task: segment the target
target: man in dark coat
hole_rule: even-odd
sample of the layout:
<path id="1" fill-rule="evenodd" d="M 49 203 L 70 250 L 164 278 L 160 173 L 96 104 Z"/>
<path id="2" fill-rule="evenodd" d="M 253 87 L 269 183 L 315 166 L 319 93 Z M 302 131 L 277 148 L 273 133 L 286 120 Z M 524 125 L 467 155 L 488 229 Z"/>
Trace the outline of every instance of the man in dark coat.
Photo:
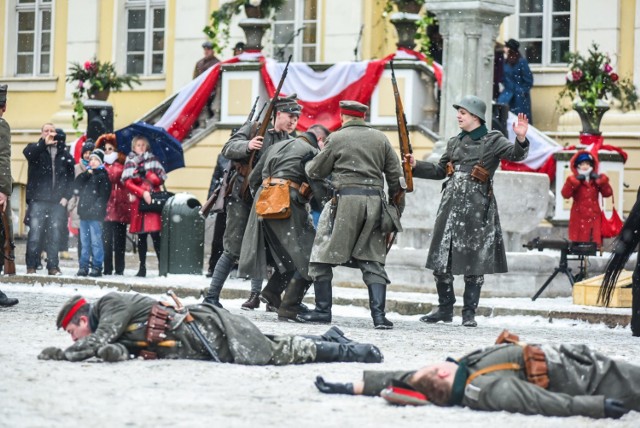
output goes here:
<path id="1" fill-rule="evenodd" d="M 29 229 L 26 254 L 27 274 L 35 273 L 42 251 L 40 247 L 41 235 L 47 231 L 50 235 L 46 238 L 47 267 L 49 275 L 60 275 L 58 252 L 61 239 L 62 224 L 67 222 L 66 205 L 73 193 L 74 169 L 74 159 L 67 149 L 63 140 L 52 123 L 43 124 L 41 137 L 37 143 L 28 144 L 23 151 L 24 155 L 28 162 L 28 176 L 26 192 L 26 198 L 29 205 Z"/>
<path id="2" fill-rule="evenodd" d="M 386 256 L 386 234 L 394 230 L 384 230 L 382 219 L 397 209 L 401 211 L 403 207 L 387 206 L 383 180 L 386 180 L 390 197 L 402 191 L 400 180 L 402 173 L 399 158 L 384 134 L 366 124 L 364 118 L 368 107 L 358 102 L 345 100 L 340 102 L 342 127 L 330 135 L 323 150 L 312 160 L 306 164 L 307 176 L 313 180 L 321 180 L 331 175 L 331 181 L 337 192 L 334 202 L 325 205 L 320 217 L 310 261 L 309 274 L 313 277 L 316 303 L 314 311 L 298 315 L 301 321 L 331 323 L 332 292 L 331 287 L 333 266 L 349 263 L 358 267 L 362 272 L 364 281 L 368 288 L 371 313 L 375 329 L 390 329 L 393 325 L 385 316 L 386 286 L 390 282 L 384 267 Z M 391 226 L 399 230 L 398 212 Z"/>
<path id="3" fill-rule="evenodd" d="M 272 146 L 260 159 L 249 178 L 251 187 L 255 194 L 254 202 L 243 238 L 239 264 L 239 275 L 254 278 L 265 278 L 267 269 L 267 250 L 275 260 L 275 267 L 283 276 L 291 278 L 278 310 L 279 320 L 294 320 L 303 307 L 301 304 L 305 294 L 312 282 L 308 272 L 308 265 L 315 235 L 315 230 L 308 211 L 311 193 L 304 167 L 305 163 L 312 159 L 319 151 L 315 148 L 318 139 L 313 132 L 306 132 L 298 137 Z M 276 186 L 284 184 L 288 187 L 290 209 L 291 213 L 288 218 L 280 219 L 261 218 L 256 211 L 256 203 L 266 186 Z"/>
<path id="4" fill-rule="evenodd" d="M 58 315 L 56 325 L 70 334 L 75 343 L 65 350 L 50 346 L 40 353 L 39 359 L 54 360 L 82 361 L 95 356 L 109 362 L 125 361 L 131 357 L 210 360 L 215 359 L 205 347 L 210 346 L 219 362 L 249 365 L 280 365 L 319 362 L 381 362 L 383 357 L 378 348 L 372 345 L 352 342 L 335 326 L 322 336 L 307 336 L 265 335 L 247 319 L 206 303 L 188 306 L 179 310 L 139 294 L 126 294 L 111 292 L 90 305 L 82 296 L 75 296 L 65 303 Z M 192 322 L 202 334 L 203 342 L 189 325 Z"/>
<path id="5" fill-rule="evenodd" d="M 277 143 L 289 139 L 289 135 L 295 131 L 301 108 L 295 100 L 295 94 L 289 97 L 279 99 L 276 104 L 275 111 L 274 124 L 272 128 L 268 129 L 264 137 L 256 135 L 259 123 L 251 121 L 246 122 L 231 138 L 223 147 L 222 155 L 234 162 L 234 172 L 230 180 L 231 190 L 226 207 L 227 219 L 223 242 L 224 251 L 215 266 L 210 287 L 205 298 L 205 302 L 220 306 L 219 296 L 225 282 L 233 266 L 239 259 L 244 234 L 252 204 L 252 197 L 248 190 L 243 194 L 243 187 L 248 164 L 251 157 L 251 152 L 255 150 L 254 162 L 258 161 L 268 148 Z M 247 301 L 242 304 L 242 309 L 251 310 L 259 307 L 262 284 L 262 276 L 256 278 L 252 278 L 250 295 Z M 284 278 L 279 272 L 275 272 L 266 287 L 268 295 L 271 289 L 276 289 L 278 296 L 286 286 L 290 278 Z M 279 307 L 279 302 L 267 302 L 275 305 Z"/>
<path id="6" fill-rule="evenodd" d="M 323 393 L 359 394 L 377 396 L 394 381 L 399 381 L 423 394 L 429 402 L 442 406 L 462 406 L 477 410 L 498 411 L 549 416 L 586 416 L 594 418 L 618 418 L 631 410 L 640 411 L 640 366 L 612 359 L 583 345 L 552 345 L 534 346 L 542 353 L 545 369 L 537 374 L 545 373 L 547 385 L 533 383 L 524 358 L 524 343 L 491 346 L 471 353 L 456 361 L 452 359 L 424 367 L 416 371 L 364 371 L 363 380 L 352 384 L 327 383 L 320 376 L 315 383 Z"/>
<path id="7" fill-rule="evenodd" d="M 203 53 L 203 57 L 196 64 L 194 68 L 193 77 L 194 79 L 219 62 L 219 59 L 215 55 L 213 49 L 213 45 L 210 41 L 206 41 L 202 43 Z"/>
<path id="8" fill-rule="evenodd" d="M 521 161 L 527 157 L 529 144 L 526 135 L 528 124 L 526 116 L 521 113 L 513 126 L 518 141 L 514 144 L 510 142 L 498 131 L 488 131 L 484 122 L 486 107 L 482 100 L 474 96 L 467 96 L 452 106 L 458 110 L 457 119 L 462 132 L 448 141 L 446 151 L 437 163 L 411 160 L 414 171 L 414 177 L 439 180 L 449 177 L 443 186 L 442 199 L 438 210 L 426 267 L 433 270 L 439 297 L 439 306 L 437 310 L 421 318 L 422 322 L 433 323 L 440 321 L 452 322 L 454 300 L 453 275 L 464 275 L 465 287 L 463 313 L 463 326 L 476 327 L 475 315 L 485 274 L 507 272 L 507 262 L 496 202 L 492 185 L 494 173 L 500 164 L 500 160 Z"/>
<path id="9" fill-rule="evenodd" d="M 11 141 L 10 126 L 3 117 L 6 110 L 8 85 L 0 85 L 0 213 L 6 213 L 8 219 L 9 226 L 8 237 L 1 233 L 3 238 L 0 242 L 0 250 L 1 252 L 6 240 L 13 243 L 12 216 L 10 201 L 12 191 L 11 158 Z M 8 297 L 0 290 L 0 306 L 12 306 L 18 303 L 17 299 Z M 0 262 L 0 273 L 4 264 L 3 258 Z M 10 256 L 14 256 L 12 249 Z M 0 229 L 2 225 L 0 222 Z"/>

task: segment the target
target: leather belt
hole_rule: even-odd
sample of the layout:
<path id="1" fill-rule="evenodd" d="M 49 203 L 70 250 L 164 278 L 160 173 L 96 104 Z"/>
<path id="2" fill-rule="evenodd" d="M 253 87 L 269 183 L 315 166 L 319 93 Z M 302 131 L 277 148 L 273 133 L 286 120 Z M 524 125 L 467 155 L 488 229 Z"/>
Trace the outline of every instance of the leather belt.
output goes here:
<path id="1" fill-rule="evenodd" d="M 458 165 L 454 165 L 454 169 L 456 172 L 460 172 L 469 173 L 471 172 L 474 166 L 475 165 L 464 165 L 456 164 Z"/>
<path id="2" fill-rule="evenodd" d="M 342 188 L 336 193 L 341 196 L 352 195 L 369 196 L 380 195 L 380 190 L 372 188 L 350 187 L 345 187 L 347 188 Z"/>
<path id="3" fill-rule="evenodd" d="M 269 184 L 282 185 L 287 185 L 292 188 L 299 192 L 303 197 L 309 199 L 312 192 L 310 186 L 306 183 L 299 184 L 291 180 L 282 178 L 271 177 L 263 180 L 263 187 Z"/>
<path id="4" fill-rule="evenodd" d="M 300 184 L 299 184 L 288 179 L 279 178 L 271 177 L 270 179 L 270 183 L 273 184 L 287 184 L 294 189 L 299 191 L 300 189 Z M 265 185 L 264 181 L 262 185 Z M 267 180 L 269 179 L 265 179 L 265 181 Z"/>

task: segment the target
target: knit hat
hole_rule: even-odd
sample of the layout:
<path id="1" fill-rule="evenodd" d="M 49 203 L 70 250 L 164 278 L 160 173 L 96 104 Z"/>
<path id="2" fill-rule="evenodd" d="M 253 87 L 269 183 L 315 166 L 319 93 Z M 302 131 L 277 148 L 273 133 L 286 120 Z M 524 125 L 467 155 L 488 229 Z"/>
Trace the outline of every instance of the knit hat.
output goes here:
<path id="1" fill-rule="evenodd" d="M 593 157 L 591 154 L 584 152 L 577 156 L 575 161 L 574 164 L 576 166 L 585 161 L 590 162 L 593 167 L 594 162 Z"/>
<path id="2" fill-rule="evenodd" d="M 100 149 L 96 149 L 91 153 L 90 158 L 90 159 L 95 157 L 96 158 L 100 161 L 100 165 L 104 163 L 104 151 Z"/>
<path id="3" fill-rule="evenodd" d="M 95 145 L 93 140 L 92 139 L 88 139 L 83 143 L 82 147 L 82 151 L 81 155 L 83 155 L 86 151 L 93 152 L 95 149 Z"/>
<path id="4" fill-rule="evenodd" d="M 81 308 L 88 303 L 81 295 L 74 296 L 65 303 L 61 309 L 57 317 L 56 325 L 59 330 L 61 328 L 66 329 L 66 328 L 73 317 L 78 311 Z"/>
<path id="5" fill-rule="evenodd" d="M 520 44 L 518 41 L 512 38 L 513 39 L 509 39 L 505 44 L 505 46 L 512 50 L 517 51 L 519 50 Z"/>

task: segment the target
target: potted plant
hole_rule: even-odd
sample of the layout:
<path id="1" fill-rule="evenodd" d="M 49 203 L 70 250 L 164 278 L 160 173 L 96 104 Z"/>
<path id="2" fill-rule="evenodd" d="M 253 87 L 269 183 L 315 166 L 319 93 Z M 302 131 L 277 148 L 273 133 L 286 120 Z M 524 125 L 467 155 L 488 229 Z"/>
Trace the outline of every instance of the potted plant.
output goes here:
<path id="1" fill-rule="evenodd" d="M 116 71 L 113 63 L 107 62 L 101 62 L 94 58 L 93 60 L 84 62 L 84 64 L 75 63 L 71 63 L 68 74 L 66 76 L 66 81 L 70 83 L 77 83 L 72 94 L 73 100 L 73 107 L 74 113 L 72 119 L 74 129 L 78 129 L 78 125 L 84 116 L 84 99 L 89 99 L 106 100 L 111 92 L 120 92 L 125 85 L 132 89 L 134 83 L 139 85 L 140 81 L 137 75 L 129 75 L 119 76 Z"/>
<path id="2" fill-rule="evenodd" d="M 621 79 L 613 70 L 609 56 L 601 51 L 596 43 L 592 43 L 588 51 L 589 55 L 585 57 L 578 52 L 567 54 L 569 70 L 566 76 L 565 86 L 558 96 L 558 104 L 562 111 L 561 103 L 567 98 L 573 101 L 573 107 L 580 116 L 584 134 L 600 135 L 599 127 L 603 115 L 609 108 L 609 104 L 604 100 L 612 98 L 619 100 L 622 111 L 635 109 L 635 104 L 638 100 L 635 86 L 630 79 Z"/>
<path id="3" fill-rule="evenodd" d="M 210 24 L 205 27 L 203 31 L 212 43 L 214 52 L 220 54 L 224 48 L 228 45 L 230 23 L 233 16 L 239 14 L 243 7 L 248 18 L 255 19 L 262 19 L 270 17 L 273 13 L 284 5 L 285 0 L 230 0 L 212 12 L 210 16 Z"/>

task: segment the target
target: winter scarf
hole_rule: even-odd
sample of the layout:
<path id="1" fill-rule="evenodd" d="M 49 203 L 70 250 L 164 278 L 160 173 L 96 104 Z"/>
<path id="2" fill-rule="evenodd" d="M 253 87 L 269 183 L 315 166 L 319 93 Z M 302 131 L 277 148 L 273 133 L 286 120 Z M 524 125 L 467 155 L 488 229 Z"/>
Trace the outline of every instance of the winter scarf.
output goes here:
<path id="1" fill-rule="evenodd" d="M 138 176 L 144 177 L 147 171 L 153 172 L 163 181 L 167 180 L 167 175 L 162 165 L 152 153 L 147 151 L 141 155 L 137 155 L 136 153 L 132 152 L 128 155 L 124 165 L 121 181 L 124 182 L 128 179 Z"/>

